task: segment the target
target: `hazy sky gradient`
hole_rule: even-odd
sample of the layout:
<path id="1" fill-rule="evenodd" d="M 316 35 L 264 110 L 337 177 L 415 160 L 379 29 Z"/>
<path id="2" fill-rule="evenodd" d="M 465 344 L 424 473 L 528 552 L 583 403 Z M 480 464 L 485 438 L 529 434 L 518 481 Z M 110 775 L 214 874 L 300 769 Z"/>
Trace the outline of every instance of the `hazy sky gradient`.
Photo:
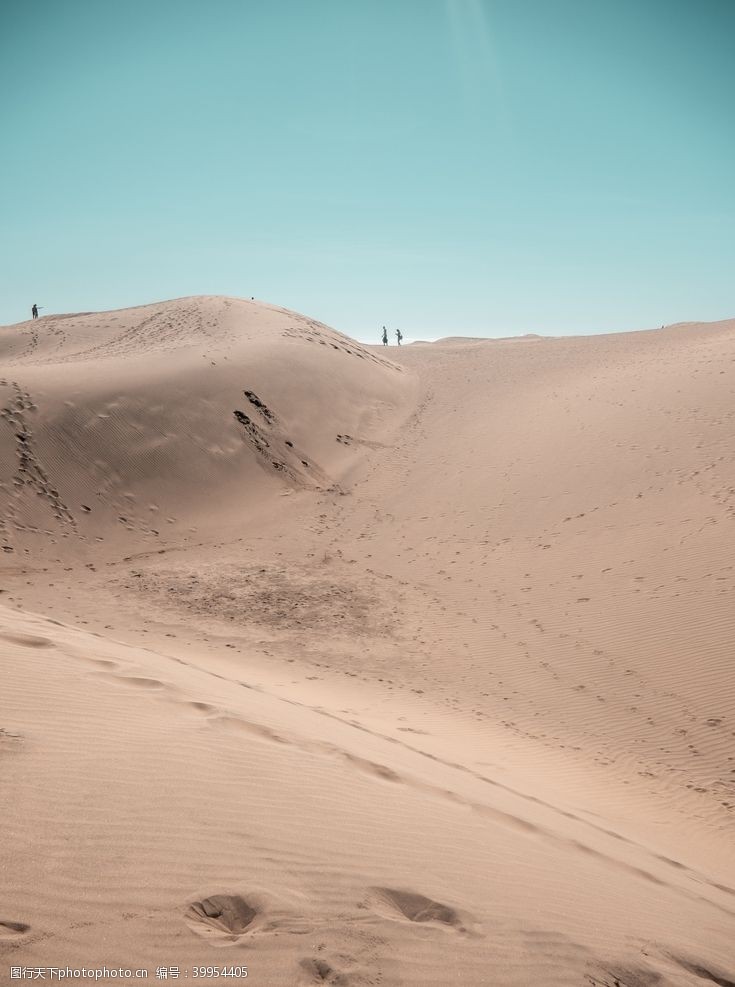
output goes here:
<path id="1" fill-rule="evenodd" d="M 157 0 L 6 0 L 0 8 L 0 324 L 25 319 L 34 300 L 48 311 L 96 310 L 194 294 L 251 295 L 306 312 L 354 335 L 369 339 L 384 322 L 410 336 L 597 332 L 735 315 L 735 3 L 727 0 Z"/>

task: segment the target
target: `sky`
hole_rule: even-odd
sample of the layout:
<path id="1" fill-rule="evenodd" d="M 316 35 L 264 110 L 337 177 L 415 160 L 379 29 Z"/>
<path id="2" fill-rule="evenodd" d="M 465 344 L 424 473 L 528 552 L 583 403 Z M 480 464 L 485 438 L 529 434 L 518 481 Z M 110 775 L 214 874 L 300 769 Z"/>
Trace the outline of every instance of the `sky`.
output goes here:
<path id="1" fill-rule="evenodd" d="M 382 324 L 420 339 L 447 335 L 584 334 L 735 317 L 735 4 L 731 0 L 65 0 L 0 0 L 0 324 L 25 320 L 34 301 L 47 313 L 111 309 L 198 293 L 253 297 L 304 312 L 360 339 L 377 339 Z"/>

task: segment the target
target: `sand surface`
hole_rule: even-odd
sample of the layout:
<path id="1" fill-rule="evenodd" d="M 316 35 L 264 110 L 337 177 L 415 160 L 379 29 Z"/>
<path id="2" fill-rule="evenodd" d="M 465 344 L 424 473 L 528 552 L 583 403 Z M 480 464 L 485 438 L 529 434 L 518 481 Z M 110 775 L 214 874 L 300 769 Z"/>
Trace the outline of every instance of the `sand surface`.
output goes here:
<path id="1" fill-rule="evenodd" d="M 242 968 L 259 985 L 468 985 L 568 987 L 735 984 L 735 592 L 735 321 L 589 338 L 444 341 L 401 348 L 366 347 L 307 317 L 258 302 L 202 296 L 114 312 L 48 317 L 0 330 L 0 985 L 9 984 L 11 967 L 146 968 L 152 985 L 157 967 L 179 967 L 181 984 L 199 967 Z"/>

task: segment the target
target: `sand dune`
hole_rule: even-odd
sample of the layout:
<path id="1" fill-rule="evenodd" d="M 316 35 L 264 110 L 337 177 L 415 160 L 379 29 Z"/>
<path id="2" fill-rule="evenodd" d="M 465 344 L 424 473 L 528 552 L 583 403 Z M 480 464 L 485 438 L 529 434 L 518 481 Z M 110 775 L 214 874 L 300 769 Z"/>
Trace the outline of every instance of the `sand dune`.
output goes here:
<path id="1" fill-rule="evenodd" d="M 0 773 L 3 789 L 3 840 L 0 852 L 0 984 L 11 966 L 147 968 L 151 984 L 159 967 L 248 967 L 250 982 L 271 985 L 671 985 L 735 984 L 735 721 L 732 677 L 735 495 L 735 321 L 602 337 L 484 341 L 449 340 L 400 348 L 366 347 L 311 319 L 261 303 L 208 296 L 113 312 L 51 317 L 0 329 L 0 590 Z"/>

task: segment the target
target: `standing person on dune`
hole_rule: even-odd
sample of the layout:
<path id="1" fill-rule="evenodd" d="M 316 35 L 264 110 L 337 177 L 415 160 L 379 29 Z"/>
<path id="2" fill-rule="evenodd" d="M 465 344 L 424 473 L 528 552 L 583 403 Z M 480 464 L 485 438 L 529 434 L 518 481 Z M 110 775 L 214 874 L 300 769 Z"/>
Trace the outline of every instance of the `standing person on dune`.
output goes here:
<path id="1" fill-rule="evenodd" d="M 32 316 L 33 320 L 38 318 L 38 307 L 36 303 L 35 302 L 32 306 Z"/>
<path id="2" fill-rule="evenodd" d="M 396 329 L 396 333 L 397 341 L 398 346 L 401 346 L 403 336 L 400 330 L 401 329 Z"/>
<path id="3" fill-rule="evenodd" d="M 387 346 L 388 344 L 388 337 L 387 330 L 385 326 L 383 326 L 382 341 L 382 345 Z"/>

